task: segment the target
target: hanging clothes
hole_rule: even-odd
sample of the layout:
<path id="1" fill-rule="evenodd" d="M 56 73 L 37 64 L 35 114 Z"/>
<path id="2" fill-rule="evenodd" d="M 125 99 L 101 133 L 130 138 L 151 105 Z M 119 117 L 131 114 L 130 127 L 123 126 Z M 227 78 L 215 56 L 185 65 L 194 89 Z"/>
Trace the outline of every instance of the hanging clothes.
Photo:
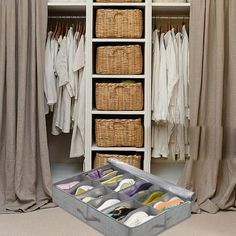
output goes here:
<path id="1" fill-rule="evenodd" d="M 188 133 L 189 126 L 190 120 L 190 116 L 189 97 L 189 40 L 187 32 L 186 27 L 187 26 L 183 25 L 182 30 L 183 43 L 182 44 L 183 63 L 183 71 L 184 89 L 184 96 L 185 112 L 186 116 L 185 121 L 185 148 L 187 156 L 190 156 L 190 145 Z"/>
<path id="2" fill-rule="evenodd" d="M 50 31 L 48 35 L 48 38 L 45 50 L 47 50 L 48 60 L 50 63 L 44 65 L 46 69 L 50 68 L 50 76 L 54 76 L 54 80 L 55 84 L 54 89 L 55 98 L 53 103 L 48 103 L 46 93 L 47 91 L 51 92 L 50 85 L 48 90 L 45 90 L 45 114 L 49 113 L 49 108 L 53 112 L 53 116 L 51 132 L 54 135 L 58 135 L 62 133 L 69 133 L 73 130 L 72 135 L 70 157 L 79 157 L 84 155 L 85 111 L 85 75 L 84 71 L 85 65 L 85 37 L 81 25 L 75 27 L 80 31 L 74 32 L 74 25 L 71 27 L 63 29 L 63 25 L 57 24 L 59 26 L 55 28 L 55 34 Z"/>
<path id="3" fill-rule="evenodd" d="M 152 116 L 153 123 L 152 128 L 152 145 L 153 149 L 152 154 L 153 157 L 163 157 L 175 160 L 177 158 L 184 161 L 186 154 L 186 148 L 188 144 L 187 122 L 186 107 L 189 99 L 184 96 L 188 90 L 188 79 L 188 44 L 187 32 L 184 25 L 182 31 L 175 34 L 175 29 L 173 28 L 167 32 L 161 34 L 159 42 L 158 30 L 155 30 L 153 34 L 153 79 L 152 110 L 153 111 Z M 184 36 L 182 32 L 186 33 Z"/>
<path id="4" fill-rule="evenodd" d="M 84 147 L 85 125 L 85 89 L 86 89 L 84 68 L 85 66 L 85 38 L 83 34 L 80 39 L 79 44 L 77 50 L 75 54 L 75 59 L 73 65 L 73 71 L 79 73 L 79 82 L 77 83 L 78 87 L 77 92 L 78 90 L 77 99 L 75 99 L 74 122 L 72 137 L 71 143 L 70 156 L 71 157 L 79 157 L 83 155 L 84 155 Z"/>
<path id="5" fill-rule="evenodd" d="M 153 112 L 153 120 L 155 121 L 153 127 L 153 146 L 152 157 L 168 157 L 169 153 L 168 142 L 168 134 L 167 125 L 168 105 L 167 82 L 167 56 L 166 51 L 164 43 L 164 33 L 162 33 L 160 39 L 160 44 L 155 42 L 154 45 L 160 49 L 156 48 L 153 57 L 160 55 L 160 60 L 159 58 L 158 63 L 159 61 L 158 72 L 155 67 L 154 76 L 156 82 L 157 88 L 156 92 L 157 94 L 154 104 L 155 104 Z M 159 41 L 159 36 L 154 39 Z M 155 53 L 159 51 L 159 54 Z"/>
<path id="6" fill-rule="evenodd" d="M 53 33 L 54 32 L 50 31 L 47 38 L 45 52 L 45 71 L 44 86 L 44 90 L 47 104 L 49 105 L 53 105 L 57 102 L 57 98 L 56 79 L 54 74 L 53 63 L 53 55 L 51 49 L 51 37 Z"/>
<path id="7" fill-rule="evenodd" d="M 56 65 L 57 55 L 59 50 L 60 44 L 62 41 L 62 36 L 60 36 L 58 40 L 58 41 L 55 39 L 51 39 L 55 42 L 53 42 L 54 48 L 54 61 L 53 59 L 54 65 L 54 73 L 56 77 L 57 92 L 58 96 L 57 102 L 54 106 L 53 118 L 51 132 L 54 135 L 58 135 L 62 132 L 60 128 L 56 126 L 56 122 L 58 113 L 58 103 L 61 102 L 60 96 L 59 98 L 60 91 L 61 89 L 59 87 L 59 80 L 58 75 L 56 69 Z"/>
<path id="8" fill-rule="evenodd" d="M 185 147 L 185 121 L 186 117 L 185 110 L 184 87 L 183 64 L 182 37 L 182 33 L 178 32 L 176 35 L 176 39 L 178 48 L 178 73 L 179 77 L 178 88 L 177 99 L 176 120 L 176 133 L 177 131 L 176 142 L 177 148 L 176 155 L 178 155 L 180 160 L 184 160 L 186 152 Z"/>
<path id="9" fill-rule="evenodd" d="M 74 42 L 74 36 L 73 29 L 71 26 L 70 28 L 67 35 L 67 50 L 68 56 L 67 54 L 68 66 L 68 80 L 69 80 L 66 86 L 70 97 L 74 97 L 75 93 L 75 77 L 73 69 L 73 64 L 75 55 Z"/>
<path id="10" fill-rule="evenodd" d="M 60 44 L 60 48 L 56 59 L 56 69 L 58 76 L 59 80 L 59 84 L 58 107 L 56 118 L 56 126 L 61 129 L 63 133 L 70 133 L 71 125 L 71 99 L 67 84 L 69 83 L 68 64 L 68 49 L 67 38 L 68 37 L 64 36 Z"/>
<path id="11" fill-rule="evenodd" d="M 168 54 L 167 69 L 168 91 L 169 104 L 168 107 L 169 112 L 168 115 L 168 132 L 169 152 L 170 158 L 174 160 L 177 153 L 178 153 L 177 138 L 176 125 L 174 125 L 178 122 L 176 114 L 177 108 L 178 85 L 179 81 L 178 66 L 178 48 L 175 35 L 175 30 L 173 27 L 167 34 L 167 50 Z"/>

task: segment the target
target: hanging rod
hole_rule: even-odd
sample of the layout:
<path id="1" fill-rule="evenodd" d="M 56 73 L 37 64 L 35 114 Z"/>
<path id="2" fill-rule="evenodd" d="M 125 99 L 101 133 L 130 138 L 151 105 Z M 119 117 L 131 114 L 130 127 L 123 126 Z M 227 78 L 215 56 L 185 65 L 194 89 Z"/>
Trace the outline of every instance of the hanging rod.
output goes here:
<path id="1" fill-rule="evenodd" d="M 184 16 L 169 16 L 171 17 L 167 16 L 153 16 L 152 19 L 190 19 L 190 17 Z"/>
<path id="2" fill-rule="evenodd" d="M 85 16 L 48 16 L 49 19 L 84 19 L 87 17 Z"/>

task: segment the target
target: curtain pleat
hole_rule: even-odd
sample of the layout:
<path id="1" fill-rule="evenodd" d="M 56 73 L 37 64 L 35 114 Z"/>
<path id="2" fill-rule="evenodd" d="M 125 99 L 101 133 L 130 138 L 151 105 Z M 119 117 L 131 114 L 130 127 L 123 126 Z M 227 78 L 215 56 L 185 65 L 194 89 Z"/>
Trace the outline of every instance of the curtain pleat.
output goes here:
<path id="1" fill-rule="evenodd" d="M 51 200 L 51 178 L 44 111 L 44 96 L 43 92 L 44 70 L 44 54 L 47 24 L 47 0 L 0 0 L 0 62 L 0 135 L 1 140 L 0 149 L 0 212 L 4 213 L 21 211 L 25 212 L 34 210 L 46 206 Z"/>
<path id="2" fill-rule="evenodd" d="M 190 115 L 190 137 L 191 159 L 186 162 L 184 170 L 179 182 L 179 184 L 196 192 L 197 200 L 193 207 L 193 211 L 198 213 L 202 210 L 211 213 L 215 213 L 221 210 L 236 210 L 236 113 L 236 82 L 235 78 L 236 70 L 236 33 L 233 29 L 236 21 L 236 1 L 232 0 L 192 0 L 191 4 L 190 37 Z"/>

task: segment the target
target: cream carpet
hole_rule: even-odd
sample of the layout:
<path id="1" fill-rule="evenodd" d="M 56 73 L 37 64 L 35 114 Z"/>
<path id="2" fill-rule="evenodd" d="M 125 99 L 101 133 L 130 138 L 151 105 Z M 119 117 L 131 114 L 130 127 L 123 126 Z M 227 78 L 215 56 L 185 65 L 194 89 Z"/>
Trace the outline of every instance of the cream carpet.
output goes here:
<path id="1" fill-rule="evenodd" d="M 0 215 L 0 236 L 102 236 L 102 235 L 79 220 L 57 207 L 57 208 L 46 209 L 30 213 L 22 214 Z M 175 226 L 161 234 L 161 236 L 236 236 L 236 212 L 221 212 L 215 215 L 212 215 L 204 213 L 199 215 L 194 215 L 189 219 Z"/>

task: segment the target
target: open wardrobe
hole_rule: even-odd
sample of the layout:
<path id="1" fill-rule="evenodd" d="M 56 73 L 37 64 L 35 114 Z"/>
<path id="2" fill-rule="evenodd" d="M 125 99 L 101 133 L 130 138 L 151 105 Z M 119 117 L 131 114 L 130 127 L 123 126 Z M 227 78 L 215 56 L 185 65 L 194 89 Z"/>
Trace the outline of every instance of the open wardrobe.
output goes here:
<path id="1" fill-rule="evenodd" d="M 236 107 L 235 103 L 236 85 L 234 77 L 236 73 L 236 35 L 233 29 L 236 21 L 236 1 L 232 0 L 0 0 L 0 235 L 22 235 L 26 236 L 49 235 L 139 236 L 148 235 L 222 235 L 236 236 L 236 229 L 232 226 L 236 219 L 236 155 L 235 147 Z M 23 226 L 26 220 L 31 223 L 29 229 Z M 45 230 L 38 229 L 43 222 Z"/>

